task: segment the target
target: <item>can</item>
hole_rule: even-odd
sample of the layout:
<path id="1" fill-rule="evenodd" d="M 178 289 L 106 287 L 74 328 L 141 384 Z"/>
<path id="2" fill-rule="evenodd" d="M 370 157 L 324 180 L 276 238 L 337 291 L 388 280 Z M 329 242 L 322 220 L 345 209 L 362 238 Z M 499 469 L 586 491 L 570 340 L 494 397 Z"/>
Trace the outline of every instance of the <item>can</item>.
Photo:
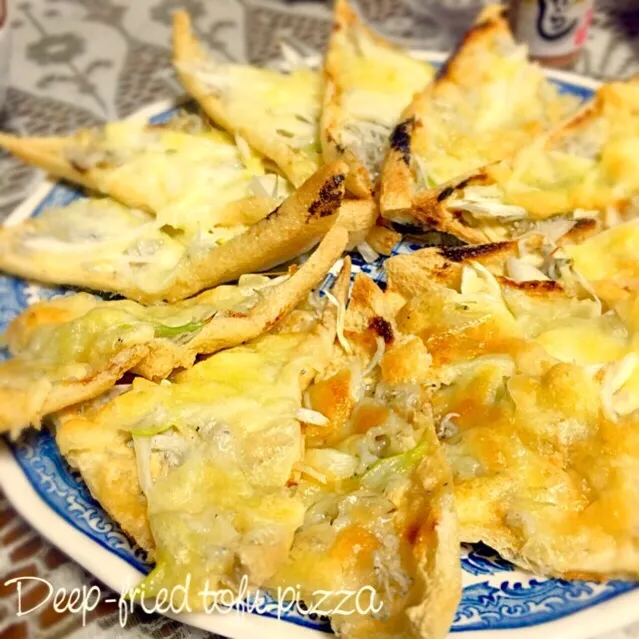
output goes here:
<path id="1" fill-rule="evenodd" d="M 586 42 L 594 10 L 594 0 L 515 0 L 511 5 L 510 14 L 512 27 L 516 40 L 528 44 L 530 56 L 552 66 L 569 66 L 576 61 L 583 46 Z"/>

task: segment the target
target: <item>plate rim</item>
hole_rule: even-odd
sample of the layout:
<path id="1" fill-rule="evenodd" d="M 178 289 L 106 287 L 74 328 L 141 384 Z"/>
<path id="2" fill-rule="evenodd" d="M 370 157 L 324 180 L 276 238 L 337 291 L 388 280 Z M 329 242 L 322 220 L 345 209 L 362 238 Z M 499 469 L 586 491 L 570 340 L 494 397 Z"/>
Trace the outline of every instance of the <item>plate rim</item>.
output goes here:
<path id="1" fill-rule="evenodd" d="M 133 585 L 144 575 L 124 559 L 104 547 L 74 526 L 52 508 L 38 493 L 25 474 L 6 441 L 2 439 L 0 443 L 0 484 L 11 504 L 30 526 L 84 569 L 118 594 L 124 585 Z M 639 602 L 639 591 L 635 590 L 617 595 L 607 600 L 557 619 L 519 628 L 501 629 L 460 630 L 449 634 L 457 639 L 479 639 L 500 639 L 516 635 L 516 639 L 537 639 L 540 629 L 561 633 L 562 639 L 584 639 L 621 628 L 639 620 L 639 612 L 634 612 L 636 606 L 628 605 L 630 599 Z M 320 630 L 281 621 L 276 618 L 234 611 L 230 614 L 165 614 L 169 618 L 203 630 L 222 634 L 231 639 L 248 639 L 261 631 L 267 638 L 288 639 L 321 639 L 331 635 Z M 18 205 L 5 221 L 5 225 L 10 226 L 27 219 L 59 182 L 44 177 L 30 196 Z M 577 87 L 594 91 L 602 85 L 601 81 L 569 71 L 542 68 L 547 77 Z M 180 102 L 180 97 L 160 100 L 136 110 L 127 118 L 148 118 L 168 110 Z M 417 58 L 435 63 L 444 62 L 451 53 L 438 51 L 410 49 L 410 54 Z M 307 65 L 318 65 L 322 58 L 318 55 L 304 57 Z"/>

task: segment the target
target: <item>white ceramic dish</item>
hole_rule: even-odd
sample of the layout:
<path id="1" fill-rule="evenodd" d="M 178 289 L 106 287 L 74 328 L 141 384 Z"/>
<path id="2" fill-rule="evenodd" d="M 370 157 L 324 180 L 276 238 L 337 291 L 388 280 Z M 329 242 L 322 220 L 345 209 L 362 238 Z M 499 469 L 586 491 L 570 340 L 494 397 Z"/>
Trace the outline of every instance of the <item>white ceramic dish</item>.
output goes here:
<path id="1" fill-rule="evenodd" d="M 464 591 L 452 632 L 461 639 L 538 639 L 541 633 L 564 639 L 585 639 L 639 620 L 639 591 L 633 583 L 564 582 L 559 580 L 538 578 L 512 567 L 485 548 L 467 548 L 463 555 Z M 27 432 L 16 444 L 6 443 L 0 447 L 0 484 L 21 515 L 38 531 L 113 590 L 120 592 L 136 584 L 148 568 L 142 551 L 134 546 L 91 497 L 86 487 L 67 467 L 48 432 Z M 236 639 L 303 639 L 326 637 L 326 622 L 289 614 L 278 620 L 275 610 L 263 616 L 232 611 L 228 614 L 189 614 L 176 617 L 182 622 Z M 0 330 L 32 301 L 54 295 L 60 289 L 44 288 L 13 278 L 0 276 Z M 81 196 L 69 187 L 45 183 L 13 213 L 8 223 L 16 223 L 54 204 L 63 204 Z M 596 81 L 562 72 L 550 72 L 550 76 L 566 90 L 587 98 L 598 85 Z M 365 264 L 358 255 L 353 255 L 355 270 L 364 271 L 377 280 L 383 279 L 382 259 L 372 264 Z M 160 119 L 171 113 L 173 104 L 159 103 L 144 109 L 139 114 Z M 446 58 L 444 53 L 419 52 L 419 56 L 439 64 Z M 395 252 L 412 252 L 416 246 L 402 242 Z"/>

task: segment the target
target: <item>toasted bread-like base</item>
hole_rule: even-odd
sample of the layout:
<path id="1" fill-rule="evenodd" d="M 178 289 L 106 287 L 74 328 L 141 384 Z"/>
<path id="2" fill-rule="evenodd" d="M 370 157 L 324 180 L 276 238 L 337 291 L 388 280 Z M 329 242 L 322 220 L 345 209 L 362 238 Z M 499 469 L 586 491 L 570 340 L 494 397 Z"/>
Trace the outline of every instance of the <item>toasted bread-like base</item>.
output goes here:
<path id="1" fill-rule="evenodd" d="M 91 374 L 79 380 L 61 377 L 55 366 L 20 355 L 20 351 L 28 342 L 33 332 L 43 325 L 62 324 L 83 316 L 86 311 L 80 302 L 86 297 L 92 306 L 96 305 L 87 294 L 40 303 L 27 310 L 13 322 L 7 332 L 6 339 L 12 351 L 17 353 L 16 357 L 0 365 L 0 395 L 6 399 L 6 407 L 0 418 L 0 432 L 10 431 L 14 436 L 30 424 L 38 425 L 45 415 L 97 396 L 109 390 L 125 372 L 131 370 L 150 379 L 164 379 L 175 369 L 190 367 L 198 354 L 209 354 L 253 339 L 271 328 L 284 317 L 318 285 L 343 251 L 349 238 L 344 228 L 334 226 L 311 256 L 287 281 L 264 290 L 262 299 L 250 310 L 215 314 L 190 341 L 183 343 L 173 342 L 166 338 L 153 338 L 148 343 L 116 350 L 111 358 L 93 367 Z M 206 302 L 207 292 L 192 301 L 194 305 Z"/>
<path id="2" fill-rule="evenodd" d="M 198 41 L 192 29 L 189 15 L 184 11 L 175 11 L 173 19 L 173 60 L 180 80 L 189 94 L 197 101 L 208 116 L 219 125 L 231 133 L 239 134 L 255 149 L 275 162 L 294 185 L 298 186 L 318 169 L 319 163 L 319 155 L 314 148 L 307 152 L 294 146 L 285 136 L 277 136 L 273 130 L 277 125 L 267 125 L 264 119 L 268 112 L 260 113 L 260 102 L 251 104 L 252 118 L 238 117 L 237 111 L 212 91 L 196 72 L 203 64 L 215 70 L 216 65 Z M 253 73 L 253 80 L 268 84 L 270 75 L 276 72 L 239 65 L 222 65 L 232 74 Z M 315 76 L 315 72 L 308 71 L 306 82 L 308 90 L 317 95 L 317 114 L 320 106 L 320 78 Z M 296 104 L 285 104 L 284 106 L 295 108 Z"/>
<path id="3" fill-rule="evenodd" d="M 347 162 L 351 168 L 346 183 L 347 191 L 356 197 L 363 198 L 371 197 L 374 184 L 377 180 L 386 140 L 379 140 L 380 165 L 374 166 L 375 174 L 372 178 L 356 148 L 351 148 L 347 139 L 349 126 L 356 127 L 361 114 L 348 111 L 357 93 L 361 93 L 360 99 L 372 104 L 377 96 L 376 113 L 381 123 L 392 128 L 416 91 L 421 90 L 433 74 L 430 65 L 413 59 L 405 52 L 369 29 L 358 17 L 346 0 L 336 0 L 334 7 L 334 22 L 324 64 L 325 91 L 320 128 L 324 160 L 329 161 L 339 158 Z M 366 71 L 371 77 L 361 77 Z"/>
<path id="4" fill-rule="evenodd" d="M 582 108 L 573 118 L 557 127 L 529 148 L 510 159 L 485 167 L 478 171 L 415 196 L 407 209 L 394 211 L 392 219 L 426 228 L 432 228 L 452 234 L 469 243 L 479 244 L 516 237 L 555 216 L 573 217 L 575 211 L 586 211 L 594 219 L 598 219 L 605 228 L 637 214 L 630 202 L 639 191 L 639 181 L 623 171 L 625 161 L 621 155 L 618 163 L 614 164 L 614 153 L 622 138 L 632 135 L 633 123 L 639 121 L 639 99 L 635 95 L 635 87 L 639 87 L 639 77 L 624 83 L 616 82 L 605 85 L 598 91 L 594 99 Z M 603 171 L 602 156 L 606 156 L 610 170 L 616 168 L 622 171 L 621 177 L 592 187 L 584 185 L 585 180 L 564 181 L 560 166 L 556 167 L 556 183 L 548 182 L 541 187 L 510 189 L 511 180 L 525 184 L 525 167 L 553 163 L 552 152 L 575 149 L 573 155 L 575 162 L 580 160 L 580 148 L 590 156 L 596 157 L 599 164 L 594 170 Z M 514 224 L 506 218 L 476 219 L 462 211 L 449 208 L 449 204 L 458 197 L 462 198 L 466 187 L 497 187 L 502 191 L 501 204 L 522 207 L 526 212 L 526 217 Z M 612 210 L 617 212 L 612 218 L 608 212 Z"/>
<path id="5" fill-rule="evenodd" d="M 396 222 L 445 231 L 473 244 L 499 239 L 499 227 L 492 234 L 483 231 L 480 223 L 472 227 L 463 220 L 460 211 L 449 212 L 440 202 L 462 184 L 482 183 L 484 166 L 511 157 L 538 137 L 564 121 L 575 107 L 571 99 L 561 96 L 544 77 L 540 69 L 520 57 L 501 6 L 491 5 L 484 10 L 432 84 L 416 96 L 401 118 L 391 137 L 391 147 L 384 164 L 380 186 L 380 209 L 383 217 Z M 516 77 L 522 76 L 539 89 L 531 101 L 524 103 L 502 97 L 497 99 L 489 92 L 496 91 L 514 72 L 518 68 Z M 454 129 L 455 121 L 467 123 L 470 134 L 464 128 Z"/>
<path id="6" fill-rule="evenodd" d="M 236 279 L 242 274 L 264 270 L 294 258 L 315 246 L 337 219 L 344 191 L 343 181 L 347 166 L 342 162 L 335 162 L 325 166 L 270 214 L 242 233 L 214 248 L 197 248 L 185 243 L 184 254 L 170 274 L 157 281 L 146 281 L 138 283 L 130 270 L 122 269 L 116 258 L 114 268 L 82 268 L 76 260 L 65 261 L 60 251 L 28 250 L 25 241 L 39 224 L 36 220 L 0 229 L 0 269 L 15 275 L 48 283 L 72 285 L 103 291 L 115 292 L 137 301 L 149 303 L 165 300 L 173 302 L 192 296 L 204 289 Z M 345 207 L 342 218 L 345 226 L 357 237 L 366 232 L 375 214 L 371 207 L 363 203 Z M 88 254 L 85 259 L 89 262 L 95 256 Z M 165 242 L 176 243 L 168 235 Z M 162 232 L 154 230 L 155 235 L 161 236 Z"/>
<path id="7" fill-rule="evenodd" d="M 92 494 L 105 509 L 140 546 L 153 553 L 155 544 L 149 525 L 146 500 L 139 483 L 135 453 L 130 444 L 131 432 L 119 430 L 110 420 L 103 421 L 102 412 L 109 409 L 108 404 L 98 400 L 80 407 L 74 406 L 56 416 L 57 429 L 56 440 L 61 451 L 69 463 L 80 471 Z M 315 333 L 320 335 L 329 353 L 335 335 L 336 321 L 336 309 L 330 306 L 323 315 Z M 350 261 L 346 259 L 343 268 L 334 285 L 333 292 L 342 302 L 347 294 L 350 278 Z M 310 369 L 300 382 L 302 386 L 307 385 L 313 373 Z M 333 234 L 344 234 L 340 229 L 334 229 Z M 289 331 L 298 332 L 293 326 L 287 326 Z M 154 476 L 159 469 L 152 467 L 151 471 Z"/>

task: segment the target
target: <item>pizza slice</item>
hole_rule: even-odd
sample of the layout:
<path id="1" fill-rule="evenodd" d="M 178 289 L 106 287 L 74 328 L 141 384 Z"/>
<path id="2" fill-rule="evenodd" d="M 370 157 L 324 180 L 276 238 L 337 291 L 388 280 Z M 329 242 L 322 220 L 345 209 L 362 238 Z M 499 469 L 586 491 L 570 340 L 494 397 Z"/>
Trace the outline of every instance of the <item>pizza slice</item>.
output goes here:
<path id="1" fill-rule="evenodd" d="M 429 372 L 431 358 L 418 338 L 400 333 L 394 321 L 399 297 L 385 296 L 367 276 L 357 275 L 340 335 L 341 350 L 306 393 L 306 406 L 325 420 L 308 420 L 305 426 L 305 455 L 294 480 L 296 493 L 306 508 L 303 522 L 295 534 L 289 560 L 267 584 L 275 592 L 294 592 L 311 612 L 328 615 L 336 634 L 351 637 L 402 637 L 441 638 L 447 636 L 460 596 L 459 541 L 450 470 L 435 433 L 427 387 L 420 385 Z"/>
<path id="2" fill-rule="evenodd" d="M 328 233 L 312 256 L 292 275 L 272 280 L 264 276 L 244 276 L 236 286 L 223 286 L 174 305 L 158 304 L 146 307 L 129 300 L 106 301 L 84 293 L 58 298 L 32 306 L 12 322 L 3 338 L 14 357 L 0 365 L 0 402 L 4 407 L 0 417 L 0 431 L 10 431 L 13 437 L 30 424 L 38 426 L 44 416 L 101 394 L 112 388 L 124 373 L 131 370 L 152 379 L 165 379 L 174 369 L 190 367 L 198 354 L 212 353 L 255 338 L 276 324 L 318 285 L 345 248 L 348 233 L 336 226 Z"/>
<path id="3" fill-rule="evenodd" d="M 324 160 L 329 161 L 339 158 L 346 160 L 351 168 L 346 184 L 347 191 L 358 197 L 370 197 L 379 176 L 383 159 L 388 147 L 390 134 L 416 92 L 421 91 L 432 79 L 435 70 L 427 63 L 414 59 L 407 53 L 373 32 L 361 22 L 346 0 L 337 0 L 334 7 L 334 22 L 324 64 L 325 91 L 320 127 Z"/>
<path id="4" fill-rule="evenodd" d="M 145 119 L 136 118 L 108 123 L 99 128 L 79 131 L 71 136 L 54 138 L 21 138 L 0 132 L 0 145 L 24 161 L 43 169 L 56 178 L 67 180 L 111 197 L 130 207 L 154 214 L 158 227 L 188 234 L 222 231 L 221 237 L 233 234 L 232 228 L 251 225 L 263 218 L 291 192 L 289 181 L 266 169 L 262 161 L 243 140 L 236 138 L 237 143 L 226 133 L 210 126 L 204 118 L 193 113 L 177 115 L 164 124 L 149 124 Z"/>
<path id="5" fill-rule="evenodd" d="M 625 282 L 624 297 L 604 299 L 574 267 L 581 247 L 569 240 L 550 249 L 542 243 L 536 249 L 529 240 L 451 249 L 425 249 L 410 256 L 398 256 L 388 261 L 388 291 L 408 300 L 395 317 L 399 331 L 418 337 L 433 359 L 429 382 L 434 420 L 452 470 L 462 542 L 485 542 L 515 564 L 542 575 L 566 578 L 638 578 L 639 570 L 637 514 L 631 499 L 639 466 L 637 382 L 637 289 Z M 631 246 L 609 242 L 610 250 L 631 252 Z M 582 245 L 597 246 L 598 236 L 593 236 Z"/>
<path id="6" fill-rule="evenodd" d="M 390 150 L 383 167 L 380 189 L 380 209 L 385 218 L 402 223 L 412 223 L 412 210 L 416 202 L 452 180 L 461 181 L 486 165 L 510 157 L 537 137 L 562 122 L 574 111 L 577 102 L 574 98 L 564 95 L 547 79 L 539 66 L 528 61 L 525 46 L 516 44 L 509 29 L 502 5 L 489 5 L 481 13 L 475 25 L 466 35 L 461 44 L 433 82 L 417 95 L 405 111 L 391 138 Z"/>
<path id="7" fill-rule="evenodd" d="M 266 216 L 252 224 L 221 227 L 193 234 L 174 232 L 148 213 L 123 207 L 112 200 L 81 199 L 66 207 L 48 209 L 40 216 L 12 226 L 0 228 L 0 269 L 15 275 L 48 283 L 72 285 L 95 290 L 113 292 L 141 302 L 175 301 L 194 295 L 206 288 L 236 279 L 243 274 L 267 269 L 292 259 L 312 248 L 337 221 L 345 227 L 355 242 L 370 225 L 375 213 L 372 204 L 355 202 L 341 209 L 346 164 L 337 162 L 324 166 L 303 185 Z"/>
<path id="8" fill-rule="evenodd" d="M 300 421 L 312 413 L 302 409 L 302 393 L 312 379 L 330 360 L 336 325 L 336 308 L 314 293 L 286 316 L 276 329 L 246 344 L 220 352 L 158 384 L 137 377 L 131 384 L 81 407 L 74 407 L 58 415 L 56 440 L 65 458 L 79 471 L 96 498 L 118 523 L 157 560 L 156 567 L 144 582 L 145 594 L 152 597 L 159 588 L 183 584 L 187 574 L 191 574 L 194 609 L 205 603 L 195 595 L 208 579 L 211 591 L 218 585 L 232 586 L 240 573 L 249 575 L 251 585 L 260 585 L 286 560 L 293 534 L 303 515 L 303 504 L 287 489 L 287 482 L 304 449 Z M 344 305 L 351 265 L 347 260 L 333 289 L 334 297 Z"/>
<path id="9" fill-rule="evenodd" d="M 310 68 L 302 67 L 287 72 L 217 61 L 205 51 L 194 35 L 188 14 L 182 10 L 174 13 L 173 34 L 173 60 L 179 77 L 187 91 L 201 106 L 205 113 L 216 123 L 231 133 L 238 134 L 254 148 L 275 163 L 295 186 L 299 185 L 317 170 L 321 163 L 321 153 L 318 124 L 321 110 L 322 84 L 320 75 Z"/>
<path id="10" fill-rule="evenodd" d="M 639 77 L 625 82 L 613 82 L 600 87 L 592 101 L 570 120 L 534 142 L 510 158 L 487 166 L 473 174 L 437 187 L 414 198 L 411 210 L 406 212 L 405 220 L 420 227 L 435 228 L 473 243 L 503 240 L 520 235 L 553 217 L 597 219 L 605 227 L 615 225 L 638 214 L 639 181 L 635 149 L 639 143 Z"/>

